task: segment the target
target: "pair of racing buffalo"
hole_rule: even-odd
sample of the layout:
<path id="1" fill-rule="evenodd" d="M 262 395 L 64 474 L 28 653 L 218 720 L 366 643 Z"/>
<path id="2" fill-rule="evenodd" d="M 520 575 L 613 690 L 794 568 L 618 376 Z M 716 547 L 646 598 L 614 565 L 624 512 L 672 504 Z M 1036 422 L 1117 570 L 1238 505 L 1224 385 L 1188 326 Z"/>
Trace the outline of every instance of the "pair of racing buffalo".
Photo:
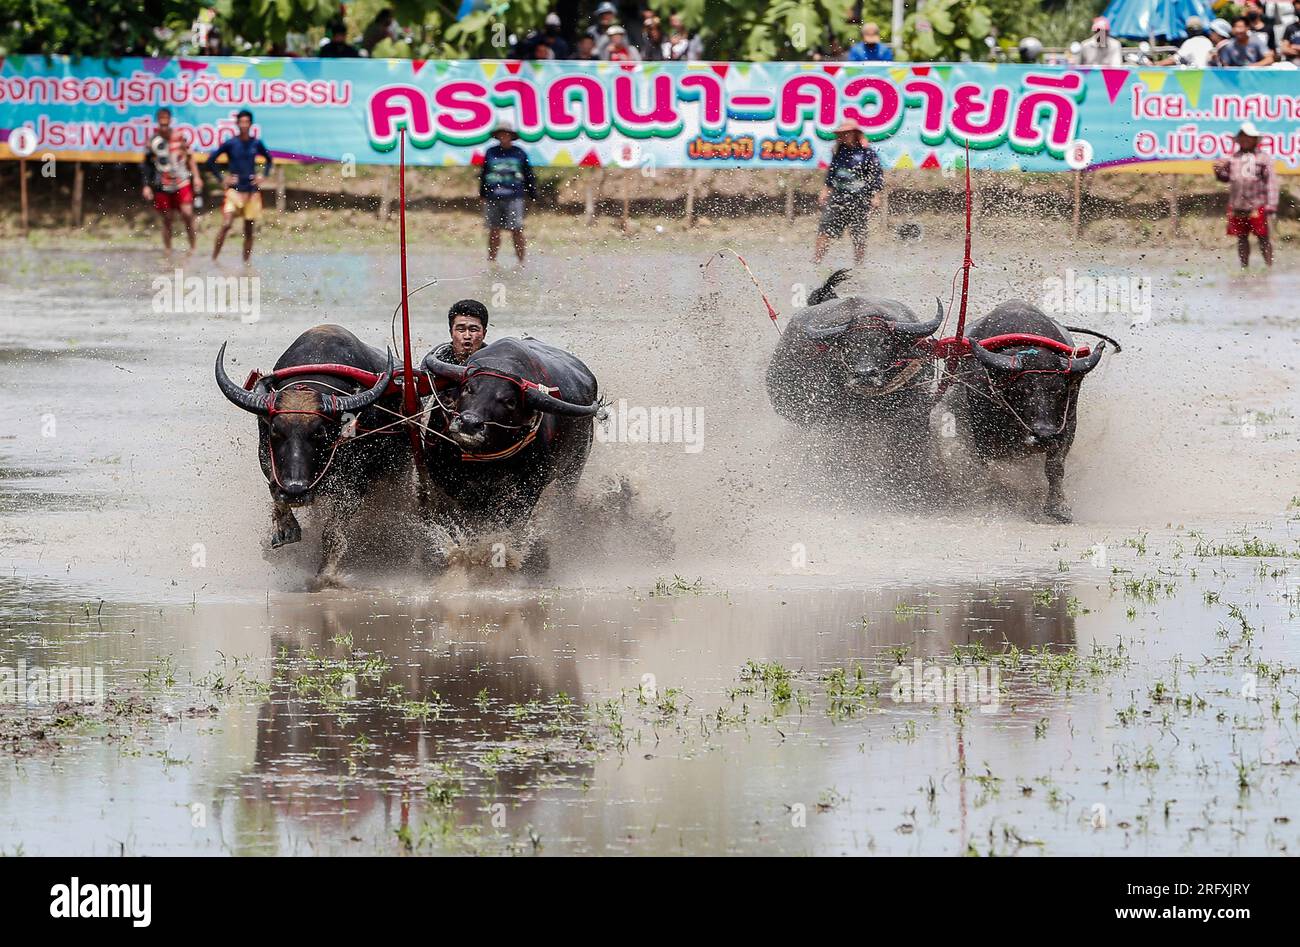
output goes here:
<path id="1" fill-rule="evenodd" d="M 967 484 L 988 485 L 988 466 L 996 461 L 1043 456 L 1047 487 L 1042 519 L 1069 523 L 1072 517 L 1063 492 L 1065 462 L 1076 432 L 1078 394 L 1084 377 L 1100 363 L 1106 341 L 1099 342 L 1086 357 L 1076 357 L 1069 330 L 1023 299 L 1005 302 L 967 328 L 970 358 L 963 358 L 936 407 L 932 392 L 934 355 L 921 346 L 945 321 L 941 302 L 934 318 L 924 323 L 902 302 L 858 296 L 839 298 L 835 289 L 849 274 L 841 269 L 808 296 L 808 306 L 794 315 L 782 336 L 767 373 L 768 394 L 779 416 L 804 427 L 823 426 L 842 433 L 854 444 L 871 437 L 886 481 L 896 496 L 926 497 L 937 480 L 953 496 Z M 930 436 L 937 419 L 940 436 Z"/>
<path id="2" fill-rule="evenodd" d="M 502 339 L 480 349 L 461 366 L 429 354 L 418 374 L 428 395 L 419 438 L 411 439 L 391 355 L 364 343 L 342 326 L 324 325 L 307 330 L 290 345 L 267 376 L 252 376 L 244 388 L 225 372 L 223 344 L 216 361 L 216 382 L 229 401 L 258 417 L 260 462 L 273 500 L 271 546 L 276 547 L 300 541 L 301 531 L 293 510 L 310 505 L 323 519 L 322 563 L 313 585 L 319 588 L 342 584 L 341 570 L 359 504 L 384 481 L 410 482 L 415 470 L 419 507 L 426 522 L 459 539 L 501 531 L 519 540 L 542 493 L 549 484 L 571 499 L 589 454 L 595 417 L 600 410 L 596 377 L 576 356 L 533 339 Z M 545 549 L 535 547 L 536 565 L 544 565 Z"/>

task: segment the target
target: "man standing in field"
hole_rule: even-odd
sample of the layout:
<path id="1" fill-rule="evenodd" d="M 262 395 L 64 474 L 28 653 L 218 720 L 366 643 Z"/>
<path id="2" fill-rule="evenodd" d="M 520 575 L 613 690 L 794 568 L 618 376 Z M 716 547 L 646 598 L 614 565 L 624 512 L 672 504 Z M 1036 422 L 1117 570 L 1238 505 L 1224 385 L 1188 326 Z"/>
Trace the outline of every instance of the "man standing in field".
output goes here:
<path id="1" fill-rule="evenodd" d="M 243 261 L 248 262 L 251 257 L 254 235 L 254 223 L 260 218 L 262 206 L 260 187 L 269 175 L 273 166 L 272 156 L 262 141 L 251 134 L 253 115 L 249 110 L 241 110 L 237 116 L 238 135 L 227 140 L 209 156 L 203 168 L 216 177 L 218 158 L 225 154 L 227 161 L 226 173 L 221 178 L 225 193 L 222 211 L 222 226 L 216 238 L 212 259 L 217 260 L 236 213 L 240 215 L 244 223 Z M 255 165 L 259 156 L 264 162 L 263 170 L 259 173 Z"/>
<path id="2" fill-rule="evenodd" d="M 820 263 L 832 242 L 848 230 L 853 244 L 855 265 L 860 265 L 864 259 L 869 213 L 880 206 L 879 195 L 884 186 L 883 168 L 877 152 L 865 143 L 861 128 L 855 121 L 845 120 L 835 130 L 837 141 L 823 189 L 817 200 L 823 212 L 816 239 L 813 262 Z"/>
<path id="3" fill-rule="evenodd" d="M 172 244 L 172 215 L 178 210 L 186 227 L 190 252 L 196 248 L 196 235 L 194 217 L 195 195 L 193 186 L 201 181 L 197 161 L 180 133 L 171 127 L 171 111 L 162 107 L 156 112 L 157 130 L 145 152 L 142 164 L 143 198 L 151 203 L 161 218 L 164 248 L 170 252 Z"/>
<path id="4" fill-rule="evenodd" d="M 492 134 L 498 142 L 486 151 L 480 171 L 480 195 L 484 201 L 485 220 L 488 230 L 488 261 L 496 263 L 503 228 L 511 232 L 518 263 L 522 265 L 525 259 L 525 241 L 523 226 L 525 195 L 535 200 L 536 193 L 534 173 L 526 153 L 514 143 L 516 136 L 512 126 L 499 121 Z"/>
<path id="5" fill-rule="evenodd" d="M 1229 158 L 1214 162 L 1215 177 L 1229 185 L 1227 235 L 1237 236 L 1239 261 L 1243 270 L 1248 266 L 1250 253 L 1250 234 L 1255 233 L 1266 266 L 1272 267 L 1273 256 L 1268 217 L 1277 212 L 1280 190 L 1280 184 L 1271 158 L 1259 152 L 1260 134 L 1254 123 L 1245 122 L 1236 137 L 1239 150 Z"/>

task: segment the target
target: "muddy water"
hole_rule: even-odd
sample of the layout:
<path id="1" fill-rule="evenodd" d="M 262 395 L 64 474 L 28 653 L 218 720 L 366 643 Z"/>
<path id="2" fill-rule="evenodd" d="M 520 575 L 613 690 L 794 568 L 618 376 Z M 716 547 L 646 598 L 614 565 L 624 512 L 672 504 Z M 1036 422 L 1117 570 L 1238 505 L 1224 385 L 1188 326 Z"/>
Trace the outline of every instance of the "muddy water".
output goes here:
<path id="1" fill-rule="evenodd" d="M 153 311 L 151 280 L 172 270 L 155 252 L 10 253 L 0 265 L 7 305 L 0 319 L 0 666 L 100 668 L 107 700 L 81 709 L 20 702 L 0 709 L 9 764 L 0 776 L 0 850 L 34 853 L 465 852 L 1129 853 L 1290 852 L 1297 850 L 1296 545 L 1296 278 L 1293 270 L 1244 279 L 1172 251 L 1133 262 L 1119 246 L 1090 268 L 1155 280 L 1150 323 L 1119 314 L 1089 320 L 1127 348 L 1087 380 L 1067 484 L 1075 525 L 1032 525 L 1032 478 L 1012 478 L 996 504 L 921 514 L 893 510 L 814 439 L 798 438 L 770 412 L 760 382 L 774 335 L 743 272 L 664 242 L 630 252 L 540 254 L 527 272 L 483 273 L 475 253 L 453 251 L 416 255 L 412 278 L 464 277 L 416 296 L 420 351 L 439 341 L 448 302 L 473 295 L 493 303 L 493 334 L 530 333 L 580 353 L 613 400 L 704 409 L 702 446 L 599 443 L 587 472 L 582 517 L 542 510 L 555 538 L 552 573 L 540 584 L 472 570 L 422 577 L 385 543 L 373 509 L 374 542 L 352 563 L 353 590 L 306 594 L 316 555 L 310 521 L 300 546 L 271 552 L 266 492 L 254 459 L 254 422 L 227 405 L 209 379 L 216 347 L 229 338 L 232 376 L 269 364 L 302 327 L 333 320 L 382 345 L 396 301 L 391 261 L 368 253 L 263 254 L 259 319 Z M 889 265 L 863 277 L 857 289 L 895 295 L 923 311 L 952 284 L 953 247 L 893 247 Z M 988 248 L 974 282 L 977 294 L 1041 298 L 1043 281 L 1080 262 L 1051 248 L 1034 256 Z M 790 247 L 741 248 L 784 312 L 812 274 Z M 906 673 L 948 674 L 971 672 L 972 693 L 898 692 Z M 617 481 L 637 491 L 632 516 L 614 515 Z M 185 275 L 243 275 L 196 261 Z M 672 555 L 657 542 L 661 522 L 673 531 Z"/>

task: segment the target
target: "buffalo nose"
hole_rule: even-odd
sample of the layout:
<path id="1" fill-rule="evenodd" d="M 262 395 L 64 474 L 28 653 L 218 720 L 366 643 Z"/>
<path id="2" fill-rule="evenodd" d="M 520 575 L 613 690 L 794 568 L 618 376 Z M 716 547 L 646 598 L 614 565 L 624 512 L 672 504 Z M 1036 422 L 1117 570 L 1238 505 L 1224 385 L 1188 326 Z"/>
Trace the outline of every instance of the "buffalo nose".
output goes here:
<path id="1" fill-rule="evenodd" d="M 457 420 L 458 430 L 462 433 L 472 435 L 481 432 L 485 426 L 484 420 L 472 413 L 463 413 Z"/>
<path id="2" fill-rule="evenodd" d="M 882 379 L 881 372 L 875 368 L 860 368 L 855 370 L 855 378 L 858 383 L 866 386 L 879 387 L 882 385 Z"/>
<path id="3" fill-rule="evenodd" d="M 1036 440 L 1049 440 L 1056 434 L 1056 430 L 1052 425 L 1046 424 L 1033 424 L 1029 429 Z"/>
<path id="4" fill-rule="evenodd" d="M 306 493 L 309 486 L 308 482 L 304 479 L 289 479 L 281 482 L 280 486 L 285 495 L 292 497 Z"/>

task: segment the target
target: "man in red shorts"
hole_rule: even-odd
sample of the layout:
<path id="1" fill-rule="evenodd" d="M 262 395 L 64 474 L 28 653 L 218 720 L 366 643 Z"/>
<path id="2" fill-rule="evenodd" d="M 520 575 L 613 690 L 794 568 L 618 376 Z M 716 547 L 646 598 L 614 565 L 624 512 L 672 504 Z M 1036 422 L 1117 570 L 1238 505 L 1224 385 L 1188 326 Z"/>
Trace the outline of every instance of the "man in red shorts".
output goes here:
<path id="1" fill-rule="evenodd" d="M 196 234 L 194 222 L 195 184 L 200 181 L 197 161 L 179 132 L 172 128 L 170 109 L 161 108 L 156 113 L 157 129 L 146 150 L 142 164 L 143 198 L 152 203 L 162 222 L 164 248 L 170 252 L 172 243 L 172 215 L 179 210 L 186 227 L 191 253 L 196 247 Z"/>
<path id="2" fill-rule="evenodd" d="M 1273 260 L 1273 249 L 1270 237 L 1268 216 L 1276 213 L 1279 199 L 1280 185 L 1271 157 L 1257 151 L 1262 136 L 1253 123 L 1245 122 L 1236 136 L 1238 151 L 1229 158 L 1214 163 L 1215 177 L 1229 185 L 1227 234 L 1237 237 L 1239 262 L 1243 270 L 1248 266 L 1250 251 L 1250 233 L 1256 234 L 1265 264 L 1271 267 Z"/>

